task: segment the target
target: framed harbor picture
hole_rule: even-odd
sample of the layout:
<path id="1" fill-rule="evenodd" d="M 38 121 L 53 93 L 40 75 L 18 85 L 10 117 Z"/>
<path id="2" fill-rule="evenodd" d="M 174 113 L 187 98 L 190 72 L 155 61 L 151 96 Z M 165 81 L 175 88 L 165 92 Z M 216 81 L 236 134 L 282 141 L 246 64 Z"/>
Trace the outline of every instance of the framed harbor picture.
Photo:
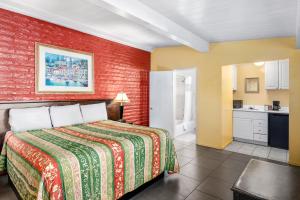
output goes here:
<path id="1" fill-rule="evenodd" d="M 93 70 L 93 54 L 54 46 L 38 43 L 36 43 L 36 50 L 35 54 L 36 64 L 36 93 L 94 93 Z"/>

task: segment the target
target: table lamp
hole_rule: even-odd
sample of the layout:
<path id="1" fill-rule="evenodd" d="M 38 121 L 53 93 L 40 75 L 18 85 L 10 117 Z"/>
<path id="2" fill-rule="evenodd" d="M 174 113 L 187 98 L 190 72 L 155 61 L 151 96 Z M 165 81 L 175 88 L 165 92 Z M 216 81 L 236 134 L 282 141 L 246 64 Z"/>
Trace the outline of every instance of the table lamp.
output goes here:
<path id="1" fill-rule="evenodd" d="M 119 92 L 114 100 L 115 102 L 120 103 L 120 120 L 123 121 L 123 114 L 124 108 L 124 104 L 129 103 L 129 100 L 126 94 L 126 93 L 123 92 Z"/>

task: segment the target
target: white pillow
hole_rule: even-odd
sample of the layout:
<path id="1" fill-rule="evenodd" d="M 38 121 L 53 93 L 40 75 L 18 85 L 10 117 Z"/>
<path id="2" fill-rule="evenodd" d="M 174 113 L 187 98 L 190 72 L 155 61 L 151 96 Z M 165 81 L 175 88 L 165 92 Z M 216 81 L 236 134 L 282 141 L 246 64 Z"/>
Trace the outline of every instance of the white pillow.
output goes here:
<path id="1" fill-rule="evenodd" d="M 89 122 L 93 122 L 102 120 L 106 120 L 108 119 L 107 115 L 106 104 L 104 103 L 99 103 L 97 104 L 81 105 L 81 110 L 84 122 L 86 123 Z"/>
<path id="2" fill-rule="evenodd" d="M 82 115 L 81 114 L 79 104 L 74 104 L 76 105 L 58 106 L 51 106 L 50 109 L 50 114 L 52 122 L 53 127 L 58 127 L 71 125 L 83 123 Z"/>
<path id="3" fill-rule="evenodd" d="M 38 107 L 36 108 L 13 109 L 10 109 L 9 114 L 9 123 L 12 131 L 17 131 L 15 132 L 22 131 L 33 130 L 47 128 L 52 128 L 51 121 L 49 113 L 49 107 Z"/>

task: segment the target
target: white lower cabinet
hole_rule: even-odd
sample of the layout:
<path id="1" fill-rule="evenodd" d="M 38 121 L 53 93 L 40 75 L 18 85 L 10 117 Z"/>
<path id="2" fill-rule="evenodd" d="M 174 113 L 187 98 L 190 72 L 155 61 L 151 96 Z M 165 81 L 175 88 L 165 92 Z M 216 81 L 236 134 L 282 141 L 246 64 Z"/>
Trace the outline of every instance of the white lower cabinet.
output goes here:
<path id="1" fill-rule="evenodd" d="M 233 136 L 235 140 L 247 141 L 253 143 L 258 143 L 267 145 L 268 141 L 268 114 L 263 112 L 253 112 L 237 111 L 233 111 Z"/>
<path id="2" fill-rule="evenodd" d="M 268 141 L 268 135 L 256 134 L 254 132 L 254 138 L 253 139 L 254 141 L 263 142 L 267 143 Z"/>
<path id="3" fill-rule="evenodd" d="M 253 120 L 253 126 L 258 127 L 266 127 L 267 123 L 266 125 L 266 120 Z"/>
<path id="4" fill-rule="evenodd" d="M 261 125 L 263 126 L 256 125 L 254 122 L 253 124 L 253 133 L 265 135 L 269 134 L 268 133 L 267 125 Z M 254 119 L 253 121 L 255 121 Z M 266 124 L 265 122 L 264 124 Z"/>
<path id="5" fill-rule="evenodd" d="M 233 130 L 233 136 L 236 138 L 251 140 L 253 140 L 252 119 L 251 121 L 251 119 L 235 118 L 234 117 Z"/>

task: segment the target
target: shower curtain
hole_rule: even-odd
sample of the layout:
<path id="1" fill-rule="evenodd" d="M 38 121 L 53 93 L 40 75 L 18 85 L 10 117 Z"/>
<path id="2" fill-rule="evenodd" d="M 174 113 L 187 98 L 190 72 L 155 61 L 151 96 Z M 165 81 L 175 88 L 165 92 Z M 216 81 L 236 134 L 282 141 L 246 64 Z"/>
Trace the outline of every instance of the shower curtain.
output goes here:
<path id="1" fill-rule="evenodd" d="M 185 96 L 184 113 L 183 122 L 187 122 L 191 120 L 192 120 L 192 87 L 192 77 L 188 76 L 185 80 Z M 184 126 L 186 126 L 186 123 L 184 123 Z M 186 129 L 187 129 L 187 127 L 183 127 Z"/>

